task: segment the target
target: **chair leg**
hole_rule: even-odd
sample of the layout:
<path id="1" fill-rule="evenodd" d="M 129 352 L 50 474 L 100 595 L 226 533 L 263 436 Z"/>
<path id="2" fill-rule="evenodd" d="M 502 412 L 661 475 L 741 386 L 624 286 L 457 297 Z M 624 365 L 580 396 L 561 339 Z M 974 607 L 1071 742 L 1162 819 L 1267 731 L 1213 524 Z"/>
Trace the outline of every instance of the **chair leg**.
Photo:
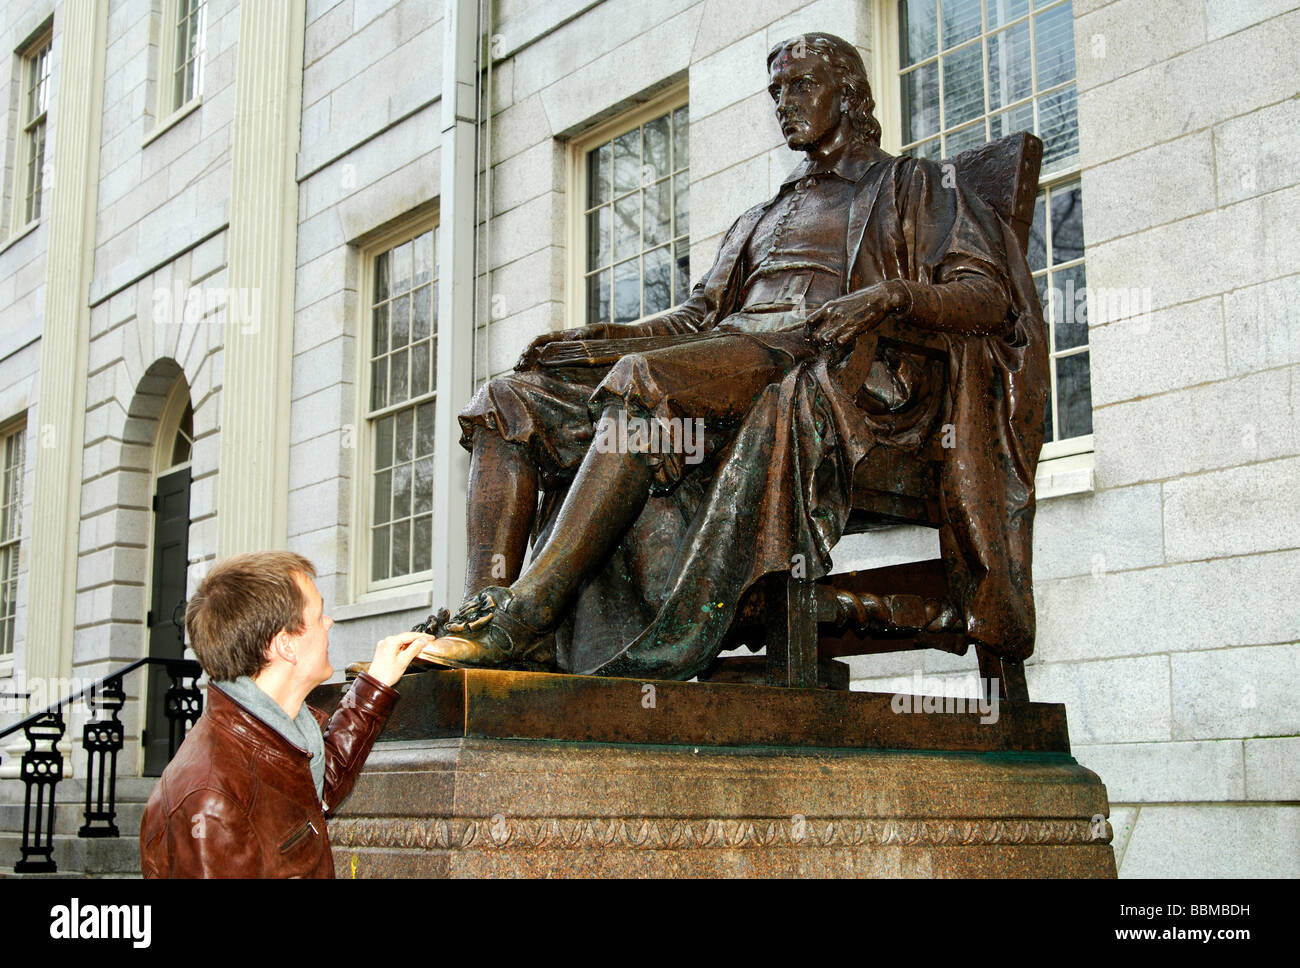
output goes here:
<path id="1" fill-rule="evenodd" d="M 986 683 L 984 699 L 989 699 L 989 689 L 996 680 L 998 686 L 1000 699 L 1012 701 L 1029 701 L 1026 681 L 1022 662 L 1005 661 L 983 646 L 976 645 L 980 674 Z"/>
<path id="2" fill-rule="evenodd" d="M 784 580 L 784 594 L 777 593 L 767 620 L 767 684 L 795 688 L 814 688 L 818 686 L 817 620 L 815 586 L 812 581 L 787 576 Z"/>

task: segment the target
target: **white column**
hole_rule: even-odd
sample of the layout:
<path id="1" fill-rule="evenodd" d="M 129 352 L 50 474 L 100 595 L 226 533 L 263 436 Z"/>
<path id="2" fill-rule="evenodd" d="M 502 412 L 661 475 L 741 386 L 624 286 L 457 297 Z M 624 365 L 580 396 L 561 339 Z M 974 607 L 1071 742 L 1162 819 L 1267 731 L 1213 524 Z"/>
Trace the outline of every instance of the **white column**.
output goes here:
<path id="1" fill-rule="evenodd" d="M 221 467 L 217 485 L 217 547 L 219 558 L 240 552 L 282 547 L 286 544 L 292 339 L 298 198 L 295 167 L 299 141 L 306 0 L 241 3 L 231 155 L 232 161 L 228 270 L 231 297 L 225 334 L 221 402 Z M 237 307 L 252 309 L 244 318 Z"/>
<path id="2" fill-rule="evenodd" d="M 36 438 L 31 538 L 26 544 L 29 565 L 27 630 L 24 665 L 28 679 L 66 677 L 72 674 L 75 598 L 90 316 L 88 294 L 93 268 L 108 4 L 101 3 L 63 3 L 59 8 L 62 26 L 52 111 L 53 134 L 48 149 L 52 167 L 49 192 L 44 321 L 42 334 L 36 425 L 28 428 Z"/>
<path id="3" fill-rule="evenodd" d="M 440 510 L 433 520 L 433 606 L 455 608 L 462 598 L 466 563 L 466 500 L 469 459 L 459 442 L 458 410 L 467 402 L 473 389 L 474 265 L 476 211 L 475 180 L 475 140 L 478 110 L 475 94 L 476 51 L 478 46 L 477 4 L 474 0 L 446 0 L 442 91 L 439 270 L 439 325 L 447 330 L 440 334 L 438 362 L 434 483 L 435 499 Z"/>

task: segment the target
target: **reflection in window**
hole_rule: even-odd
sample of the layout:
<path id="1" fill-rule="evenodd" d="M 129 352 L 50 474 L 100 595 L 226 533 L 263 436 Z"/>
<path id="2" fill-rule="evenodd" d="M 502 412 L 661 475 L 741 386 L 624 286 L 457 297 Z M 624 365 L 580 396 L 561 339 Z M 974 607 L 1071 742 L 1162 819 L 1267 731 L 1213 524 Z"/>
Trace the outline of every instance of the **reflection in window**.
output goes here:
<path id="1" fill-rule="evenodd" d="M 688 111 L 684 105 L 617 136 L 586 152 L 586 204 L 583 209 L 586 235 L 585 273 L 586 323 L 629 322 L 667 310 L 684 300 L 689 291 L 689 204 Z"/>
<path id="2" fill-rule="evenodd" d="M 431 570 L 438 277 L 435 258 L 438 230 L 434 227 L 374 256 L 369 314 L 371 325 L 369 408 L 368 418 L 373 456 L 370 519 L 370 580 L 375 583 Z"/>
<path id="3" fill-rule="evenodd" d="M 1046 442 L 1085 436 L 1092 432 L 1081 190 L 1077 172 L 1079 154 L 1072 4 L 1069 0 L 898 0 L 903 153 L 939 160 L 1025 129 L 1036 134 L 1044 142 L 1044 157 L 1028 255 L 1050 329 L 1052 398 L 1047 417 Z"/>

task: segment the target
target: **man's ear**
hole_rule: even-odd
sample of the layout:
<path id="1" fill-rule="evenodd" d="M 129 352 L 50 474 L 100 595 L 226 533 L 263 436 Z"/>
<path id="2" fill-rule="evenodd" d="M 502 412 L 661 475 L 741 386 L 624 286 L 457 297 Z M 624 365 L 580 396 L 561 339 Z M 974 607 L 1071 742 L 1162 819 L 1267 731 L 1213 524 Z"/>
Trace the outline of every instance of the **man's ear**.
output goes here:
<path id="1" fill-rule="evenodd" d="M 291 664 L 296 665 L 297 658 L 296 647 L 296 638 L 282 628 L 273 638 L 268 647 L 268 658 L 273 660 L 277 657 Z"/>

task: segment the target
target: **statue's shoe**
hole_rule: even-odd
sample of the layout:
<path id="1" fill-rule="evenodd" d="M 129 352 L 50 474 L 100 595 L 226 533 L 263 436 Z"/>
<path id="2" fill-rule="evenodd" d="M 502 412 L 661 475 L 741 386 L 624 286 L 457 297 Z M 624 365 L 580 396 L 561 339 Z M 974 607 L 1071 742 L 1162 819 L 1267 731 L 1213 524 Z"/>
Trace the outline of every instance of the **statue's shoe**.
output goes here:
<path id="1" fill-rule="evenodd" d="M 439 636 L 445 632 L 445 624 L 451 617 L 448 609 L 444 608 L 429 615 L 425 620 L 412 627 L 411 631 Z M 369 672 L 370 661 L 360 661 L 349 664 L 345 670 L 345 681 L 353 681 L 360 673 Z M 444 665 L 421 662 L 418 656 L 411 664 L 415 672 L 423 669 L 446 668 Z"/>
<path id="2" fill-rule="evenodd" d="M 421 652 L 413 663 L 454 669 L 463 668 L 511 669 L 531 671 L 556 671 L 553 638 L 523 621 L 510 612 L 515 596 L 506 588 L 492 585 L 464 604 L 441 628 L 443 634 Z"/>

